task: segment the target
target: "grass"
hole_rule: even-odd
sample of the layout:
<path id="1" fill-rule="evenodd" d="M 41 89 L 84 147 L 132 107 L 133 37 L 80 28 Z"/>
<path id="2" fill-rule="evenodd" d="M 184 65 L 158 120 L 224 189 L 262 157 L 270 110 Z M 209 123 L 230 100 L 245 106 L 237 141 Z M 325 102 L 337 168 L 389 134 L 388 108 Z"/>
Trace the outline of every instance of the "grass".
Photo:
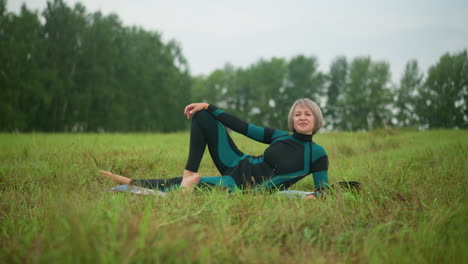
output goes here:
<path id="1" fill-rule="evenodd" d="M 315 141 L 326 148 L 330 161 L 329 177 L 331 183 L 343 180 L 358 180 L 364 185 L 359 195 L 338 191 L 324 200 L 306 201 L 281 197 L 275 195 L 227 194 L 221 190 L 207 191 L 184 197 L 177 191 L 164 198 L 105 192 L 114 185 L 96 174 L 101 169 L 136 178 L 161 178 L 181 175 L 185 162 L 189 137 L 188 133 L 160 134 L 0 134 L 0 263 L 255 263 L 468 263 L 467 227 L 468 217 L 467 195 L 468 131 L 446 130 L 421 132 L 411 131 L 378 130 L 370 132 L 318 134 Z M 249 154 L 261 154 L 265 147 L 235 134 L 234 139 L 240 148 Z M 209 158 L 206 154 L 199 172 L 203 175 L 219 175 Z M 314 187 L 310 176 L 292 187 L 297 190 L 310 190 Z"/>

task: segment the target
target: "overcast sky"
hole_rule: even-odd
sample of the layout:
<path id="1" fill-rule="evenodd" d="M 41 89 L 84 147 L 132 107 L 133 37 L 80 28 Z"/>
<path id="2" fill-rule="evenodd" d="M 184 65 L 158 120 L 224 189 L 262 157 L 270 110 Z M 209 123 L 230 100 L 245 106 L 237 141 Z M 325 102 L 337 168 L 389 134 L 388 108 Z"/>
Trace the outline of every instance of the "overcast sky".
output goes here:
<path id="1" fill-rule="evenodd" d="M 440 56 L 447 52 L 453 53 L 468 48 L 468 0 L 462 0 L 348 0 L 285 0 L 281 1 L 269 0 L 198 0 L 194 1 L 172 0 L 65 0 L 71 7 L 77 2 L 83 3 L 89 13 L 99 10 L 105 14 L 116 13 L 125 26 L 138 25 L 147 30 L 160 31 L 165 40 L 174 39 L 180 43 L 183 53 L 188 60 L 192 74 L 207 74 L 229 62 L 238 67 L 245 67 L 256 62 L 261 58 L 281 57 L 288 59 L 299 54 L 318 57 L 321 71 L 327 72 L 330 64 L 336 56 L 343 55 L 350 59 L 360 56 L 370 56 L 374 60 L 382 60 L 390 63 L 393 81 L 399 79 L 407 61 L 417 59 L 424 72 L 431 65 L 435 64 Z M 47 0 L 8 0 L 7 10 L 17 12 L 24 1 L 30 9 L 44 10 Z"/>

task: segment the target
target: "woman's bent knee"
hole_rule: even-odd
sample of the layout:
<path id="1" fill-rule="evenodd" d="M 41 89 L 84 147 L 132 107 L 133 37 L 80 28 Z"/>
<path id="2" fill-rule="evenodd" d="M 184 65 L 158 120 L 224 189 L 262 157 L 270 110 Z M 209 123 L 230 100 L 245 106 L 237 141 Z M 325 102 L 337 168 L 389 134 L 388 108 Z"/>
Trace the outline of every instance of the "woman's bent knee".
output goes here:
<path id="1" fill-rule="evenodd" d="M 214 117 L 206 110 L 201 110 L 203 111 L 199 111 L 192 116 L 192 122 L 204 122 L 209 121 L 207 122 L 214 121 L 215 121 Z"/>

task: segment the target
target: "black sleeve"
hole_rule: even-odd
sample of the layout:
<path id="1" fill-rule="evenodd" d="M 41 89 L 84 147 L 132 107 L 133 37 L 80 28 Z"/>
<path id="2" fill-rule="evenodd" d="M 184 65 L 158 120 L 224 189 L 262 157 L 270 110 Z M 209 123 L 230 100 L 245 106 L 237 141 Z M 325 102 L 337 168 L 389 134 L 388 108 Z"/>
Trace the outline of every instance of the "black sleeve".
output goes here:
<path id="1" fill-rule="evenodd" d="M 238 118 L 233 115 L 226 112 L 210 104 L 207 111 L 211 113 L 214 117 L 224 125 L 229 128 L 250 138 L 259 142 L 270 144 L 275 139 L 281 136 L 288 135 L 288 133 L 284 131 L 267 128 L 254 125 L 250 124 L 249 123 Z"/>

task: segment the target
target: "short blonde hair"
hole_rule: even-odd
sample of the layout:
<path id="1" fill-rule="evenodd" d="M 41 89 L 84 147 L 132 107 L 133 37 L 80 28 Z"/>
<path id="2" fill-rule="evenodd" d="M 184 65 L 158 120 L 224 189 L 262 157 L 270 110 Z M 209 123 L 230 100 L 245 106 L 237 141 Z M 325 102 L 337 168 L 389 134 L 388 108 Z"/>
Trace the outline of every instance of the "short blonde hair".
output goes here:
<path id="1" fill-rule="evenodd" d="M 315 119 L 314 129 L 313 130 L 313 134 L 315 134 L 319 131 L 323 124 L 323 117 L 322 112 L 319 106 L 313 101 L 307 98 L 303 98 L 295 101 L 291 107 L 288 116 L 288 126 L 290 130 L 294 132 L 294 121 L 293 123 L 294 110 L 297 105 L 299 105 L 302 107 L 310 109 Z"/>

